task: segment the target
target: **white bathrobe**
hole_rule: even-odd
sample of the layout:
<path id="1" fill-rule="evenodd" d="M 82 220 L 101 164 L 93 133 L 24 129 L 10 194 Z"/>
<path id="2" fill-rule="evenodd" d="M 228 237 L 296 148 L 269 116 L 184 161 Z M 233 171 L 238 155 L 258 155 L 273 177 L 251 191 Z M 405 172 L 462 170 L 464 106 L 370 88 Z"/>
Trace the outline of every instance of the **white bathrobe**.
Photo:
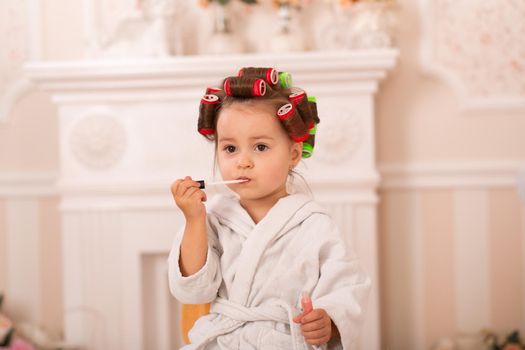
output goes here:
<path id="1" fill-rule="evenodd" d="M 306 194 L 293 194 L 279 200 L 261 221 L 256 225 L 235 197 L 217 196 L 207 205 L 208 245 L 207 259 L 203 268 L 191 276 L 182 277 L 179 266 L 180 246 L 183 230 L 176 236 L 169 258 L 169 282 L 171 293 L 182 303 L 195 304 L 212 302 L 210 314 L 200 318 L 189 333 L 191 343 L 182 349 L 256 349 L 260 350 L 287 349 L 310 349 L 301 334 L 300 327 L 291 320 L 301 312 L 300 296 L 303 291 L 309 293 L 313 302 L 313 307 L 325 309 L 339 330 L 341 337 L 340 342 L 330 342 L 327 349 L 351 349 L 357 338 L 363 318 L 363 311 L 370 286 L 370 280 L 362 270 L 356 256 L 345 246 L 343 237 L 331 218 Z"/>

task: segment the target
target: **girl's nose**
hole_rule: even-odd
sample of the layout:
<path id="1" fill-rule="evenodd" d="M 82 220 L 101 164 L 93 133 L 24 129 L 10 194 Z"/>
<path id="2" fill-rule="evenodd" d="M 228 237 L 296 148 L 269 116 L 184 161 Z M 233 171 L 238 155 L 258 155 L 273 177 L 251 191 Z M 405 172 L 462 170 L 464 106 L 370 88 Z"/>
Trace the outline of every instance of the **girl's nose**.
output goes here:
<path id="1" fill-rule="evenodd" d="M 241 154 L 239 157 L 238 162 L 238 166 L 241 168 L 251 168 L 253 167 L 253 163 L 252 158 L 245 154 Z"/>

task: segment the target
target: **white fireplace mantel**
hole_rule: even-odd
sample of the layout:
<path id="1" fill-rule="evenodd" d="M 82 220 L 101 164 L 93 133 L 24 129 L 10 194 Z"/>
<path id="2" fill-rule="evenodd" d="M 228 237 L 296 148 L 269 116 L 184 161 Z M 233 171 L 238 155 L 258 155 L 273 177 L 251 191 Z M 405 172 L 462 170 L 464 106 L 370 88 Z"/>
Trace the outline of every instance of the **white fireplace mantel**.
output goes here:
<path id="1" fill-rule="evenodd" d="M 60 176 L 64 277 L 64 316 L 66 341 L 88 349 L 175 349 L 179 344 L 177 304 L 168 294 L 165 260 L 175 231 L 182 222 L 168 191 L 172 180 L 189 174 L 196 178 L 211 178 L 213 161 L 212 147 L 196 132 L 199 101 L 207 86 L 216 86 L 223 77 L 234 75 L 242 66 L 269 66 L 292 74 L 294 83 L 316 97 L 321 121 L 314 155 L 300 167 L 315 195 L 328 209 L 360 256 L 375 283 L 359 348 L 369 350 L 380 349 L 380 334 L 376 214 L 378 177 L 375 158 L 374 97 L 380 81 L 396 63 L 398 51 L 394 49 L 380 50 L 294 53 L 275 55 L 198 56 L 151 60 L 56 62 L 35 62 L 26 66 L 26 73 L 42 89 L 49 92 L 58 107 L 60 147 Z"/>

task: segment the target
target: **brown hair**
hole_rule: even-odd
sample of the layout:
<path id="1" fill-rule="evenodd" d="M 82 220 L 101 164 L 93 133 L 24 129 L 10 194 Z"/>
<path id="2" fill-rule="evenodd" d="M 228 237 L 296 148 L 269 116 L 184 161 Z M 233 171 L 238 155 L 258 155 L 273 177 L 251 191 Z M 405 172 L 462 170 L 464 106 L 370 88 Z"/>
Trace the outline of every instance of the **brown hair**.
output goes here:
<path id="1" fill-rule="evenodd" d="M 268 106 L 280 121 L 285 131 L 294 142 L 303 142 L 303 157 L 307 158 L 311 156 L 315 142 L 316 125 L 320 122 L 318 115 L 315 98 L 309 98 L 303 90 L 295 87 L 291 87 L 291 79 L 289 74 L 284 72 L 278 73 L 274 68 L 255 68 L 249 67 L 240 69 L 238 76 L 227 77 L 223 80 L 222 89 L 216 88 L 208 88 L 200 103 L 198 126 L 198 132 L 211 141 L 216 141 L 216 130 L 217 120 L 222 109 L 237 103 L 254 102 Z"/>

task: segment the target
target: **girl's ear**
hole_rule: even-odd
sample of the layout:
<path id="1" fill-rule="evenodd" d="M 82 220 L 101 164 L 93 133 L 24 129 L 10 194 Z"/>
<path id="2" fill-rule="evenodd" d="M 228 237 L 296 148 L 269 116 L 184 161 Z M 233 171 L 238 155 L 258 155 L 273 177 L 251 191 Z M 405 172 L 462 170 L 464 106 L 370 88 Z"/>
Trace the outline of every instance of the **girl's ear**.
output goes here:
<path id="1" fill-rule="evenodd" d="M 302 157 L 303 142 L 293 142 L 291 152 L 291 160 L 292 164 L 290 164 L 294 167 L 298 164 Z"/>

